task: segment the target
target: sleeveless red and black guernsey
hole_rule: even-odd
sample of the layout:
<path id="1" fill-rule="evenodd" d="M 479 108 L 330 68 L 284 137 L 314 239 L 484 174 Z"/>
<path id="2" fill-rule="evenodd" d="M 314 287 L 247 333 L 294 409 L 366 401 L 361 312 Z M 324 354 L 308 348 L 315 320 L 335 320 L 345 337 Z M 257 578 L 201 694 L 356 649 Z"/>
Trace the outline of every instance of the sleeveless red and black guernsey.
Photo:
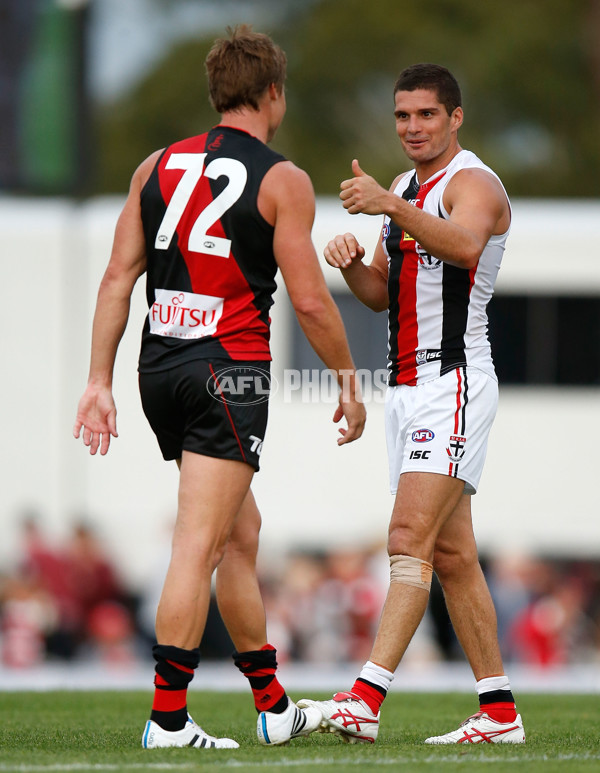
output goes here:
<path id="1" fill-rule="evenodd" d="M 165 149 L 141 192 L 141 213 L 147 252 L 147 299 L 149 310 L 143 330 L 139 366 L 140 372 L 161 371 L 195 359 L 213 358 L 252 361 L 271 360 L 269 341 L 269 310 L 272 304 L 277 267 L 273 251 L 273 228 L 259 213 L 257 202 L 261 182 L 271 167 L 285 158 L 248 133 L 230 127 L 216 126 L 207 133 L 178 142 Z"/>
<path id="2" fill-rule="evenodd" d="M 383 247 L 388 259 L 389 329 L 388 350 L 389 386 L 416 385 L 443 375 L 458 367 L 469 366 L 475 367 L 496 378 L 488 336 L 487 304 L 492 296 L 508 233 L 491 237 L 484 249 L 476 266 L 470 270 L 453 266 L 427 253 L 411 236 L 386 216 L 382 232 Z M 448 183 L 457 172 L 465 168 L 480 168 L 499 178 L 472 153 L 463 150 L 456 155 L 447 167 L 420 185 L 415 172 L 404 175 L 393 192 L 429 214 L 446 219 L 450 216 L 443 206 L 443 193 Z"/>

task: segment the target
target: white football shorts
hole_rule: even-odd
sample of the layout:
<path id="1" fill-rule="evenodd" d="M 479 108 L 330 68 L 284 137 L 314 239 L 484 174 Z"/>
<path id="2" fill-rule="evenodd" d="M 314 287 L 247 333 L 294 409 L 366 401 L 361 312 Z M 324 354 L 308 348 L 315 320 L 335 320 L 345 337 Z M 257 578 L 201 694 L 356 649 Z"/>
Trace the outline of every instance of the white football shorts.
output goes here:
<path id="1" fill-rule="evenodd" d="M 466 494 L 476 493 L 484 465 L 489 433 L 496 413 L 498 401 L 498 384 L 494 378 L 480 370 L 467 367 L 459 367 L 436 379 L 414 386 L 403 385 L 388 387 L 385 408 L 385 422 L 391 491 L 395 495 L 400 475 L 406 472 L 428 472 L 452 476 L 464 481 Z"/>

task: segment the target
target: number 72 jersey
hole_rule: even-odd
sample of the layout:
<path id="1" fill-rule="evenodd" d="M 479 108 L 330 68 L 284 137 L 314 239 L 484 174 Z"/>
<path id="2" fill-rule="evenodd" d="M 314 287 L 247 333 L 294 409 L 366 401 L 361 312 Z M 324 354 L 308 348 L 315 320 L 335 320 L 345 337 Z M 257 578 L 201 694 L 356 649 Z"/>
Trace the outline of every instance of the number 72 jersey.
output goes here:
<path id="1" fill-rule="evenodd" d="M 274 164 L 285 159 L 250 134 L 232 127 L 216 126 L 205 134 L 178 142 L 164 150 L 141 193 L 141 214 L 145 237 L 147 258 L 147 298 L 149 310 L 144 327 L 139 367 L 141 372 L 163 370 L 193 359 L 212 358 L 239 360 L 270 360 L 269 335 L 269 310 L 272 303 L 277 267 L 273 252 L 273 228 L 260 214 L 257 204 L 259 189 L 265 175 Z"/>

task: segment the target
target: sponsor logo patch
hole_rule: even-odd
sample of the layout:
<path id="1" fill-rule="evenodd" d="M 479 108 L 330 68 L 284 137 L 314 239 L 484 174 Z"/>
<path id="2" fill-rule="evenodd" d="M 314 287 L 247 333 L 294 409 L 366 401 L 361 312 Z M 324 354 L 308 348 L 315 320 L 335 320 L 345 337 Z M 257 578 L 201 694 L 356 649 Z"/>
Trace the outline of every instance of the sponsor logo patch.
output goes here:
<path id="1" fill-rule="evenodd" d="M 441 359 L 442 350 L 416 350 L 416 364 L 421 365 L 434 360 Z"/>
<path id="2" fill-rule="evenodd" d="M 429 429 L 423 428 L 413 432 L 411 437 L 413 442 L 422 443 L 428 442 L 432 440 L 435 436 L 434 432 Z"/>
<path id="3" fill-rule="evenodd" d="M 223 312 L 224 298 L 215 297 L 187 292 L 161 289 L 155 289 L 155 302 L 150 307 L 148 315 L 151 334 L 186 339 L 196 339 L 216 334 L 218 324 Z"/>
<path id="4" fill-rule="evenodd" d="M 426 270 L 433 270 L 437 269 L 442 265 L 442 261 L 432 256 L 422 248 L 420 244 L 416 244 L 416 250 L 418 255 L 419 261 L 419 266 Z"/>
<path id="5" fill-rule="evenodd" d="M 223 140 L 223 134 L 219 134 L 208 146 L 209 151 L 214 151 L 220 148 Z"/>
<path id="6" fill-rule="evenodd" d="M 409 459 L 419 459 L 426 460 L 430 458 L 431 451 L 427 450 L 422 450 L 418 449 L 420 450 L 415 450 L 410 453 Z"/>

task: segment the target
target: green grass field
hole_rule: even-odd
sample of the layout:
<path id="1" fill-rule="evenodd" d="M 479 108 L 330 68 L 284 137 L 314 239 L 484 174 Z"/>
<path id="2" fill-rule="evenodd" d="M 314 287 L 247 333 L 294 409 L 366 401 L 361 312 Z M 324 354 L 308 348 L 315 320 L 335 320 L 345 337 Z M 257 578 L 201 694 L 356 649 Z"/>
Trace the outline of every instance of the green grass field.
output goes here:
<path id="1" fill-rule="evenodd" d="M 518 704 L 525 721 L 527 744 L 520 746 L 488 745 L 433 747 L 422 744 L 424 737 L 453 729 L 476 708 L 473 696 L 462 694 L 413 694 L 391 693 L 385 704 L 379 738 L 375 745 L 347 745 L 331 735 L 318 734 L 292 741 L 289 747 L 265 748 L 258 744 L 255 733 L 256 716 L 249 694 L 190 692 L 188 707 L 197 720 L 211 733 L 233 737 L 241 744 L 238 750 L 199 750 L 189 749 L 143 750 L 139 742 L 151 701 L 150 692 L 78 692 L 0 693 L 0 772 L 43 773 L 47 771 L 209 771 L 238 770 L 259 771 L 370 771 L 398 768 L 409 773 L 424 771 L 446 772 L 483 770 L 514 773 L 600 771 L 600 695 L 520 695 Z M 310 697 L 331 697 L 310 692 Z"/>

